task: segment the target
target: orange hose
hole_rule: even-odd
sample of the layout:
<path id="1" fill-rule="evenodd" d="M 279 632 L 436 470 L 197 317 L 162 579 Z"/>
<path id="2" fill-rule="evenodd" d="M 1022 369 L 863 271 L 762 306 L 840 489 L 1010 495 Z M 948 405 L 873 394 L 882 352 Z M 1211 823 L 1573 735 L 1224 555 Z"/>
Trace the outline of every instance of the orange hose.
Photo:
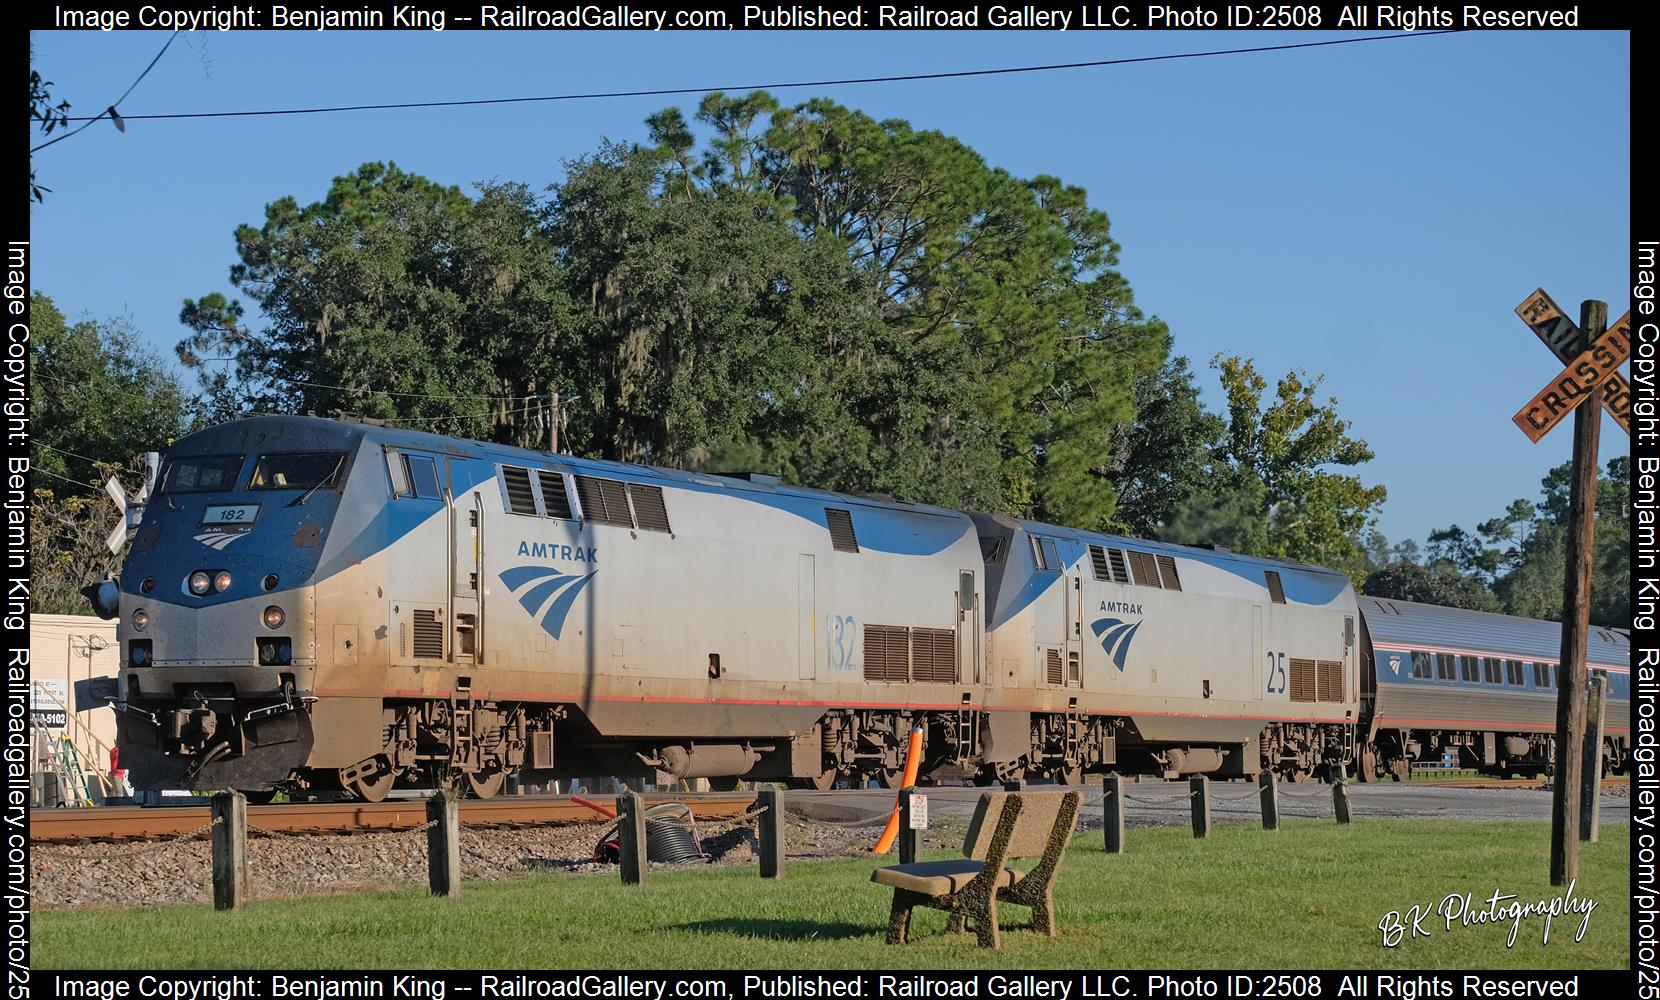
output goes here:
<path id="1" fill-rule="evenodd" d="M 571 801 L 597 812 L 610 819 L 617 819 L 617 813 L 611 809 L 593 802 L 580 796 L 572 795 Z"/>
<path id="2" fill-rule="evenodd" d="M 911 730 L 901 790 L 914 787 L 921 763 L 924 732 L 922 726 L 916 726 Z M 886 854 L 892 849 L 899 833 L 900 816 L 898 807 L 899 801 L 896 796 L 896 804 L 882 836 L 873 848 L 873 853 Z"/>

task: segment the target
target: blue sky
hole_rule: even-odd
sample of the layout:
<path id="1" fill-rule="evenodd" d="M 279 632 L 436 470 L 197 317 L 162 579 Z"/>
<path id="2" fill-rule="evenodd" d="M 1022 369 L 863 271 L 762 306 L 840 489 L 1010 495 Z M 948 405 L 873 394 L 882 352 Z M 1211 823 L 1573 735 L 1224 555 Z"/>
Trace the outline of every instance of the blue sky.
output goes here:
<path id="1" fill-rule="evenodd" d="M 1540 284 L 1575 316 L 1582 298 L 1605 298 L 1615 316 L 1627 307 L 1630 227 L 1630 37 L 1627 33 L 1497 32 L 1410 38 L 1309 50 L 974 79 L 778 91 L 788 103 L 821 93 L 879 118 L 896 117 L 961 138 L 991 162 L 1023 177 L 1047 172 L 1088 190 L 1092 204 L 1109 214 L 1139 306 L 1167 321 L 1215 406 L 1221 394 L 1207 360 L 1219 351 L 1250 355 L 1270 378 L 1294 366 L 1326 376 L 1323 388 L 1378 454 L 1362 474 L 1390 490 L 1379 526 L 1392 541 L 1498 515 L 1513 497 L 1537 498 L 1539 478 L 1572 450 L 1566 425 L 1533 446 L 1509 419 L 1560 367 L 1510 310 Z M 104 121 L 36 156 L 49 199 L 31 210 L 35 284 L 74 318 L 127 315 L 156 349 L 172 354 L 181 299 L 229 287 L 233 227 L 261 221 L 265 203 L 285 194 L 312 202 L 336 175 L 384 158 L 448 184 L 511 179 L 539 188 L 560 179 L 563 162 L 609 139 L 643 139 L 642 118 L 672 101 L 647 97 L 481 108 L 131 123 L 123 135 Z M 1337 37 L 1310 33 L 505 33 L 209 33 L 182 36 L 121 107 L 127 115 L 765 83 L 1115 58 Z M 97 110 L 124 91 L 166 38 L 160 33 L 35 32 L 35 63 L 78 114 Z M 1627 437 L 1605 416 L 1603 457 L 1628 451 Z"/>

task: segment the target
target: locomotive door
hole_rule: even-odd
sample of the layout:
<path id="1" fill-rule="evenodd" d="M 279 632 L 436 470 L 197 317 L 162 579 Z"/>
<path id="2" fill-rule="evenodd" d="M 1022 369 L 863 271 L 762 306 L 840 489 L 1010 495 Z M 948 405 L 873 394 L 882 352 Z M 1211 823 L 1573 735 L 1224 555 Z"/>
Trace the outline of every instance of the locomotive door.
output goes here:
<path id="1" fill-rule="evenodd" d="M 456 497 L 452 492 L 455 481 L 453 460 L 446 460 L 452 491 L 449 505 L 451 548 L 450 592 L 453 621 L 450 660 L 457 663 L 483 662 L 482 595 L 484 510 L 481 492 L 475 491 Z"/>
<path id="2" fill-rule="evenodd" d="M 962 570 L 959 574 L 959 584 L 956 596 L 957 604 L 957 638 L 958 682 L 962 684 L 979 683 L 981 678 L 980 659 L 980 623 L 976 585 L 976 574 L 970 570 Z"/>
<path id="3" fill-rule="evenodd" d="M 1251 606 L 1251 643 L 1250 647 L 1252 686 L 1252 698 L 1259 701 L 1263 698 L 1268 671 L 1265 671 L 1264 660 L 1266 654 L 1263 639 L 1263 609 L 1259 606 Z"/>
<path id="4" fill-rule="evenodd" d="M 1082 688 L 1081 654 L 1082 650 L 1082 622 L 1083 618 L 1081 576 L 1075 573 L 1062 578 L 1064 586 L 1062 597 L 1065 608 L 1064 634 L 1065 646 L 1065 687 Z"/>
<path id="5" fill-rule="evenodd" d="M 797 621 L 798 643 L 798 679 L 812 679 L 815 673 L 816 659 L 815 651 L 816 627 L 816 573 L 815 556 L 811 554 L 798 554 L 798 612 Z"/>

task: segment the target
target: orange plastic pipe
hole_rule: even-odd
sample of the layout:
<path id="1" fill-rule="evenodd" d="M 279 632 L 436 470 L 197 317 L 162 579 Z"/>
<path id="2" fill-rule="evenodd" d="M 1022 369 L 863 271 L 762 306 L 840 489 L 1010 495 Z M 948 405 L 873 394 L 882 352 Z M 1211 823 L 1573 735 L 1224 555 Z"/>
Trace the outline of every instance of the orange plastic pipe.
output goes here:
<path id="1" fill-rule="evenodd" d="M 914 787 L 921 764 L 924 730 L 920 725 L 911 730 L 901 789 Z M 895 809 L 890 816 L 883 834 L 873 848 L 873 853 L 882 854 L 888 853 L 893 847 L 899 832 L 900 815 L 898 809 L 899 801 L 896 796 Z"/>
<path id="2" fill-rule="evenodd" d="M 602 805 L 593 802 L 580 796 L 571 795 L 571 801 L 597 812 L 610 819 L 617 819 L 617 813 L 613 810 Z"/>

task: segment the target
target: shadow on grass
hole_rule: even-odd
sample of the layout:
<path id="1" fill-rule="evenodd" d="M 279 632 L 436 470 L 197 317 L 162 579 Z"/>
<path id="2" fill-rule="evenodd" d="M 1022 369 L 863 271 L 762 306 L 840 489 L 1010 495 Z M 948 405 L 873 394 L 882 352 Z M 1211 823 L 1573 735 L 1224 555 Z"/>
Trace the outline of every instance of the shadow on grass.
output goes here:
<path id="1" fill-rule="evenodd" d="M 675 925 L 670 929 L 707 934 L 722 934 L 750 938 L 797 941 L 826 940 L 839 940 L 863 937 L 878 939 L 885 934 L 885 928 L 867 924 L 802 920 L 739 918 L 721 918 Z"/>

